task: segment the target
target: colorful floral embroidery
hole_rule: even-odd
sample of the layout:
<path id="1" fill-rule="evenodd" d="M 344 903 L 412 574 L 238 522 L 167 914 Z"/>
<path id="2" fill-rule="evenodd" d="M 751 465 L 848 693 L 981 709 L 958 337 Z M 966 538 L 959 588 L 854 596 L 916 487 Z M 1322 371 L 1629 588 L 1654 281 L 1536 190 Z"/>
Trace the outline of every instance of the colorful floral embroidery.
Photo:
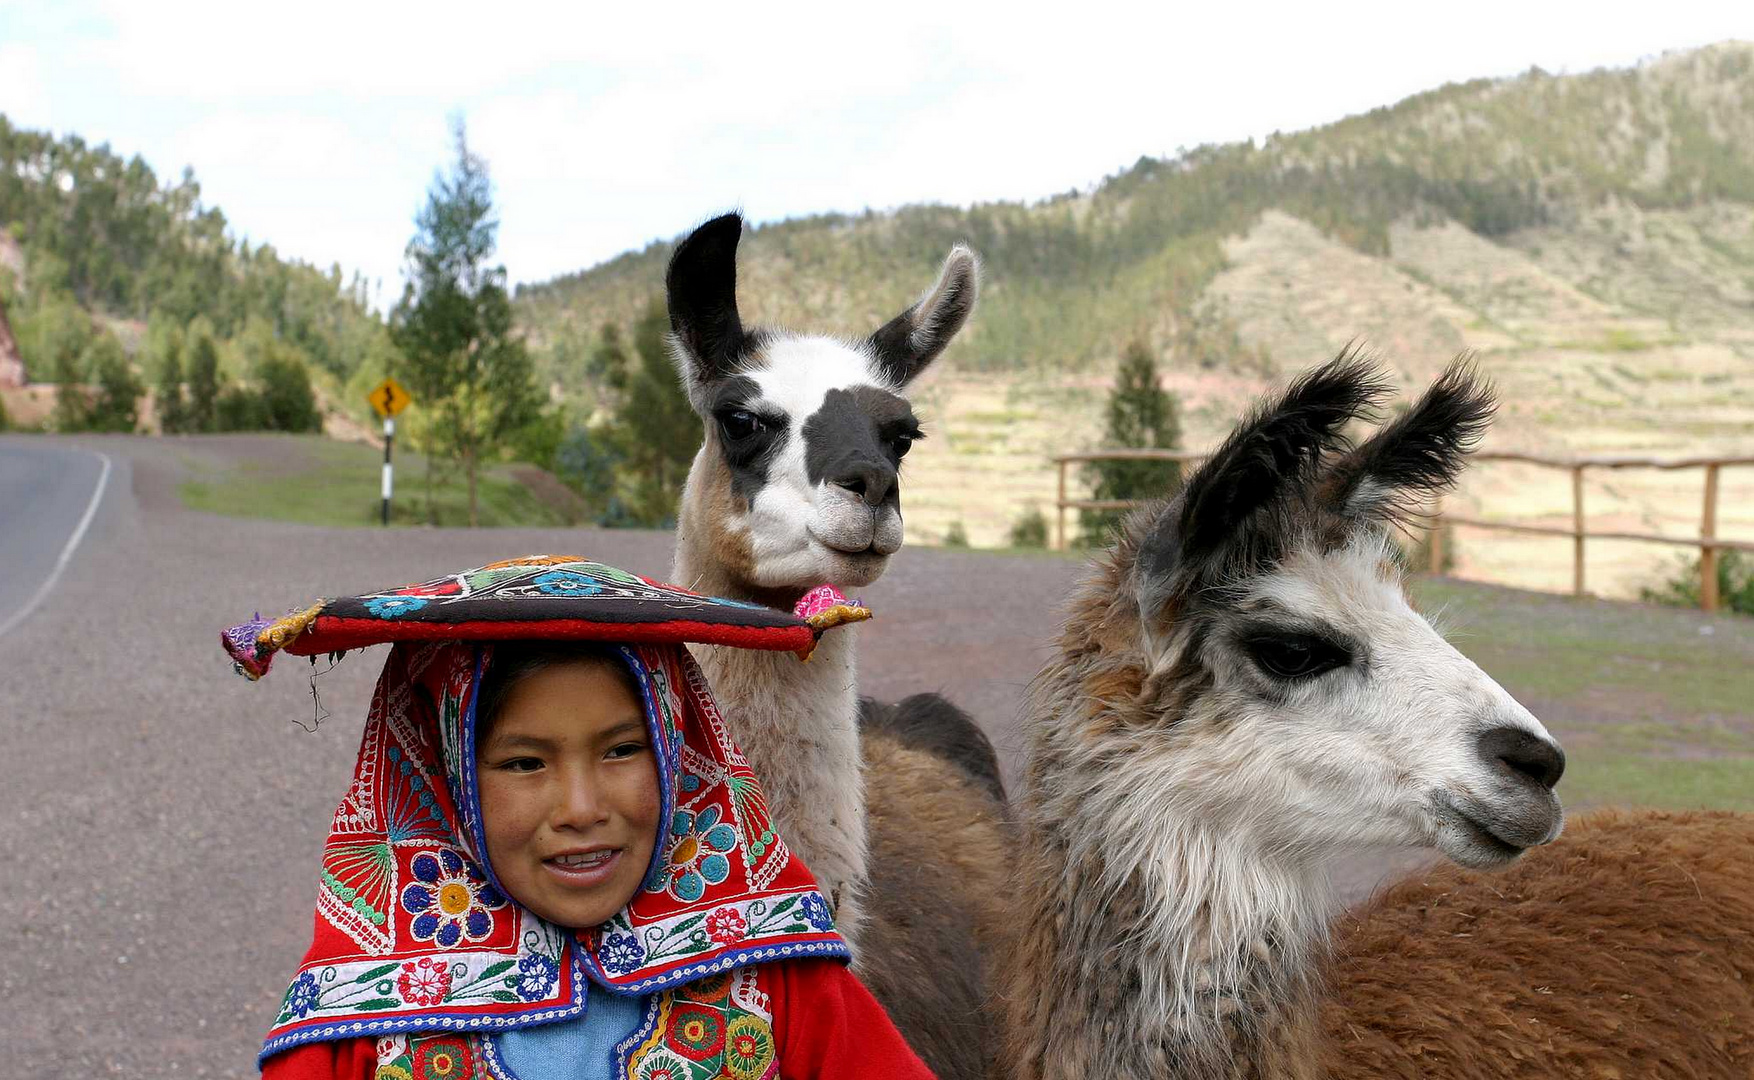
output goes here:
<path id="1" fill-rule="evenodd" d="M 419 597 L 405 596 L 368 597 L 364 602 L 367 609 L 378 618 L 391 619 L 417 611 L 426 606 L 427 600 Z"/>
<path id="2" fill-rule="evenodd" d="M 290 988 L 282 1008 L 296 1018 L 302 1018 L 310 1012 L 317 1002 L 319 995 L 319 987 L 315 976 L 308 971 L 301 973 Z"/>
<path id="3" fill-rule="evenodd" d="M 413 1005 L 430 1006 L 441 1004 L 445 999 L 450 989 L 452 978 L 451 972 L 442 960 L 435 962 L 431 957 L 423 957 L 417 960 L 404 963 L 396 980 L 396 988 L 403 1001 Z"/>
<path id="4" fill-rule="evenodd" d="M 733 1018 L 726 1027 L 725 1072 L 739 1080 L 763 1080 L 775 1063 L 775 1051 L 772 1030 L 752 1014 L 744 1013 Z"/>
<path id="5" fill-rule="evenodd" d="M 721 944 L 732 944 L 742 939 L 747 932 L 748 923 L 734 907 L 724 907 L 713 912 L 706 918 L 705 927 L 708 936 L 715 942 Z"/>
<path id="6" fill-rule="evenodd" d="M 494 926 L 490 912 L 505 906 L 506 900 L 474 867 L 453 851 L 442 849 L 436 853 L 422 853 L 413 859 L 410 868 L 418 881 L 405 886 L 400 897 L 404 910 L 415 917 L 410 925 L 410 933 L 416 941 L 433 941 L 449 949 L 464 940 L 475 942 L 485 940 Z"/>
<path id="7" fill-rule="evenodd" d="M 684 1000 L 708 1003 L 719 1001 L 727 997 L 732 980 L 732 972 L 725 972 L 688 982 L 676 988 L 675 994 Z"/>
<path id="8" fill-rule="evenodd" d="M 611 934 L 604 939 L 597 952 L 604 967 L 612 974 L 624 974 L 638 968 L 645 961 L 645 954 L 638 941 L 632 934 Z"/>
<path id="9" fill-rule="evenodd" d="M 558 978 L 558 967 L 552 960 L 539 954 L 529 954 L 519 960 L 515 988 L 519 996 L 527 1001 L 539 1000 L 547 996 Z"/>
<path id="10" fill-rule="evenodd" d="M 592 577 L 571 571 L 556 570 L 539 575 L 532 579 L 541 594 L 553 596 L 591 596 L 603 593 L 603 585 Z"/>
<path id="11" fill-rule="evenodd" d="M 812 894 L 804 897 L 801 902 L 802 912 L 812 927 L 818 930 L 830 930 L 833 926 L 832 916 L 824 899 L 820 895 Z"/>
<path id="12" fill-rule="evenodd" d="M 468 1042 L 464 1038 L 448 1037 L 437 1037 L 423 1040 L 413 1050 L 414 1080 L 463 1080 L 473 1074 L 473 1055 Z"/>
<path id="13" fill-rule="evenodd" d="M 702 1061 L 721 1053 L 725 1044 L 725 1026 L 723 1017 L 718 1011 L 707 1006 L 695 1004 L 681 1004 L 676 1008 L 667 1031 L 667 1044 L 689 1060 Z"/>
<path id="14" fill-rule="evenodd" d="M 698 815 L 686 810 L 677 810 L 672 819 L 671 832 L 672 842 L 666 861 L 670 878 L 663 885 L 671 895 L 685 902 L 692 902 L 702 897 L 708 884 L 720 884 L 728 878 L 730 867 L 726 854 L 734 850 L 737 840 L 736 830 L 728 824 L 721 824 L 719 806 L 709 806 Z"/>
<path id="15" fill-rule="evenodd" d="M 744 968 L 684 985 L 659 995 L 643 1027 L 619 1048 L 626 1057 L 625 1075 L 632 1080 L 770 1080 L 778 1074 L 768 996 L 759 990 L 759 968 Z"/>

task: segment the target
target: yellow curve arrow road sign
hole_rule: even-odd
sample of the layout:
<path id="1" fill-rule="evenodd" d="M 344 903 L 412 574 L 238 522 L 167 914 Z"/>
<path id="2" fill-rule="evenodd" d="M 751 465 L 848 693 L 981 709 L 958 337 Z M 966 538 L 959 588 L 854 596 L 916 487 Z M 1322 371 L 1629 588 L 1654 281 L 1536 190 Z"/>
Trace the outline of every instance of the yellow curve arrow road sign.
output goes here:
<path id="1" fill-rule="evenodd" d="M 395 416 L 410 404 L 412 396 L 394 379 L 387 378 L 373 389 L 368 396 L 371 405 L 378 415 L 387 418 Z"/>

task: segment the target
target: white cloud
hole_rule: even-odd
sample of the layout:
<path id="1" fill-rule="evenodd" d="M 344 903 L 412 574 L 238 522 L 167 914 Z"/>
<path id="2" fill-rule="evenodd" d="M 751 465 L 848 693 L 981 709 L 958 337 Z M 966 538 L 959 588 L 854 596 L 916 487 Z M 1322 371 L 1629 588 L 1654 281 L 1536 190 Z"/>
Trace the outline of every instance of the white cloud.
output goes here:
<path id="1" fill-rule="evenodd" d="M 205 202 L 223 209 L 235 232 L 249 235 L 254 243 L 271 242 L 280 253 L 324 266 L 337 260 L 349 271 L 357 269 L 394 287 L 401 249 L 406 244 L 428 171 L 394 139 L 369 140 L 340 119 L 297 112 L 227 109 L 207 114 L 170 137 L 166 173 L 175 174 L 185 162 L 195 166 Z"/>
<path id="2" fill-rule="evenodd" d="M 0 44 L 0 111 L 16 126 L 36 128 L 51 128 L 54 120 L 48 84 L 43 75 L 41 58 L 31 48 L 17 44 Z"/>
<path id="3" fill-rule="evenodd" d="M 140 149 L 164 176 L 189 163 L 238 230 L 309 260 L 362 268 L 394 289 L 399 258 L 431 174 L 449 158 L 445 116 L 460 109 L 499 186 L 502 254 L 515 280 L 537 280 L 592 264 L 736 204 L 762 219 L 926 200 L 955 202 L 1039 197 L 1090 183 L 1145 154 L 1311 126 L 1452 80 L 1542 67 L 1577 70 L 1749 32 L 1742 5 L 1600 1 L 1587 6 L 1482 0 L 1438 24 L 1402 3 L 1125 6 L 1101 0 L 1054 8 L 907 2 L 876 12 L 823 4 L 634 6 L 428 3 L 418 8 L 321 0 L 286 6 L 96 0 L 99 16 L 66 19 L 71 30 L 0 46 L 0 107 L 24 122 L 51 104 L 87 138 Z"/>

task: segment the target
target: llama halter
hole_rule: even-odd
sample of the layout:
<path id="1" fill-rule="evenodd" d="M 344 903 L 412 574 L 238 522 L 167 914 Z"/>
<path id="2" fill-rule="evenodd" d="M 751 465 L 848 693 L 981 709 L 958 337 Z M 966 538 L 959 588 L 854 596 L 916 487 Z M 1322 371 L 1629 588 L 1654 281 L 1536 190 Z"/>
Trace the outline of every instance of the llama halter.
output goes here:
<path id="1" fill-rule="evenodd" d="M 423 585 L 323 603 L 276 623 L 258 620 L 226 633 L 227 649 L 243 672 L 260 677 L 277 649 L 308 655 L 396 640 L 373 697 L 352 784 L 336 811 L 323 859 L 313 941 L 271 1027 L 262 1056 L 308 1042 L 418 1031 L 492 1031 L 577 1017 L 586 1007 L 585 979 L 618 994 L 647 994 L 754 963 L 806 956 L 848 956 L 814 880 L 771 827 L 763 792 L 733 741 L 683 640 L 795 651 L 818 634 L 807 615 L 831 612 L 821 628 L 848 620 L 839 595 L 815 595 L 814 611 L 796 616 L 686 592 L 594 563 L 548 557 L 499 564 Z M 645 879 L 631 903 L 601 927 L 577 932 L 545 923 L 506 895 L 487 860 L 475 766 L 476 693 L 498 640 L 627 640 L 617 651 L 638 680 L 660 783 L 660 832 Z"/>

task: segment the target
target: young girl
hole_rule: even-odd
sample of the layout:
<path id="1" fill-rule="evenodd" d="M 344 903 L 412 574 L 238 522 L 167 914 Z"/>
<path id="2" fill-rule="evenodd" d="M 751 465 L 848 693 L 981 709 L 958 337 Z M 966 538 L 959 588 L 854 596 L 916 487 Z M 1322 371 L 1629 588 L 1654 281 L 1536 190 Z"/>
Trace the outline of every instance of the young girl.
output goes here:
<path id="1" fill-rule="evenodd" d="M 353 783 L 337 810 L 324 857 L 313 942 L 282 1003 L 261 1057 L 269 1080 L 623 1077 L 650 1080 L 843 1077 L 926 1078 L 930 1075 L 846 965 L 847 950 L 809 873 L 772 831 L 759 787 L 733 743 L 682 640 L 805 651 L 822 628 L 761 608 L 698 596 L 597 564 L 545 556 L 491 566 L 422 585 L 322 604 L 275 623 L 259 621 L 226 633 L 228 649 L 248 676 L 262 675 L 277 648 L 306 656 L 395 640 L 372 702 Z"/>

